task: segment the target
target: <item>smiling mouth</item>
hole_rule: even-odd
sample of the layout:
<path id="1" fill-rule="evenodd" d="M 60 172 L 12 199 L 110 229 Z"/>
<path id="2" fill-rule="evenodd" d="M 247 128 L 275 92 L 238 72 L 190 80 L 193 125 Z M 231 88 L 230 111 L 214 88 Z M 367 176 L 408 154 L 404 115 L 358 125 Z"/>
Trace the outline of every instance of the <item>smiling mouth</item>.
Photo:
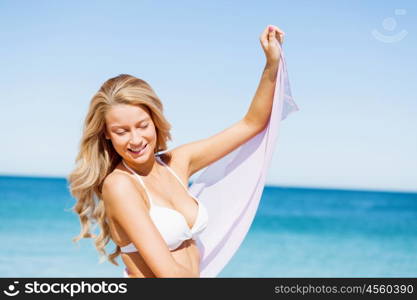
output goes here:
<path id="1" fill-rule="evenodd" d="M 134 151 L 128 148 L 128 150 L 132 153 L 136 155 L 140 155 L 144 153 L 147 149 L 148 148 L 148 144 L 147 144 L 139 151 Z"/>

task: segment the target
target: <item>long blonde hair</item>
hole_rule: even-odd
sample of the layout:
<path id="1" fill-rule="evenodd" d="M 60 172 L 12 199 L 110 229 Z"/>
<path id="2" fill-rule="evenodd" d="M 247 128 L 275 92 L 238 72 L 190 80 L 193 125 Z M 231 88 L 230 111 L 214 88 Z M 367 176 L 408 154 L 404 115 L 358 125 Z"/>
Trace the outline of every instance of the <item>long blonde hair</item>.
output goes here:
<path id="1" fill-rule="evenodd" d="M 101 256 L 100 262 L 104 262 L 106 258 L 117 267 L 116 257 L 121 253 L 119 245 L 114 252 L 107 256 L 105 247 L 111 239 L 109 226 L 101 193 L 102 184 L 106 176 L 111 173 L 121 160 L 120 156 L 115 150 L 110 140 L 105 139 L 105 113 L 114 105 L 120 104 L 139 105 L 144 105 L 149 111 L 156 128 L 157 138 L 155 153 L 167 149 L 166 141 L 171 140 L 170 130 L 172 125 L 164 118 L 162 102 L 147 82 L 127 74 L 121 74 L 106 81 L 91 100 L 84 124 L 82 136 L 79 146 L 79 151 L 75 160 L 76 166 L 68 177 L 70 193 L 76 199 L 76 203 L 72 210 L 79 216 L 81 228 L 80 234 L 74 238 L 72 242 L 77 242 L 82 238 L 94 238 L 95 246 Z M 101 230 L 98 236 L 90 233 L 91 226 L 98 224 Z"/>

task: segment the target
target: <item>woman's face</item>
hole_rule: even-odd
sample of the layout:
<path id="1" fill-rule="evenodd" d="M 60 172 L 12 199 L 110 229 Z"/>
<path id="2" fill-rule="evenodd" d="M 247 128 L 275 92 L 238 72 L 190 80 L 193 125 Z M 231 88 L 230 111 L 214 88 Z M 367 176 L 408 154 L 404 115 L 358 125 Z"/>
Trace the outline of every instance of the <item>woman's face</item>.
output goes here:
<path id="1" fill-rule="evenodd" d="M 112 141 L 113 146 L 118 154 L 124 159 L 128 161 L 134 161 L 137 163 L 143 163 L 149 160 L 150 156 L 153 156 L 157 141 L 157 136 L 154 124 L 147 110 L 144 106 L 138 106 L 123 104 L 118 104 L 111 107 L 111 109 L 105 114 L 106 131 L 105 136 Z"/>

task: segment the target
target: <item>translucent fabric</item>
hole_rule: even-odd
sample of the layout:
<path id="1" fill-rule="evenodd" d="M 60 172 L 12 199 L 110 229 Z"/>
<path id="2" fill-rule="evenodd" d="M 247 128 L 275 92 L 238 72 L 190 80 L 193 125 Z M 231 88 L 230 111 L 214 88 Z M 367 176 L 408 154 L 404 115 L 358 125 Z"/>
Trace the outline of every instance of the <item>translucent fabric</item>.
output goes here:
<path id="1" fill-rule="evenodd" d="M 224 157 L 205 168 L 189 188 L 191 193 L 204 203 L 208 211 L 209 220 L 207 227 L 199 236 L 196 242 L 201 254 L 200 277 L 216 277 L 231 259 L 243 241 L 254 219 L 262 194 L 267 173 L 275 147 L 281 122 L 291 113 L 300 110 L 292 98 L 284 56 L 281 50 L 281 55 L 274 94 L 272 111 L 268 125 L 263 131 Z"/>

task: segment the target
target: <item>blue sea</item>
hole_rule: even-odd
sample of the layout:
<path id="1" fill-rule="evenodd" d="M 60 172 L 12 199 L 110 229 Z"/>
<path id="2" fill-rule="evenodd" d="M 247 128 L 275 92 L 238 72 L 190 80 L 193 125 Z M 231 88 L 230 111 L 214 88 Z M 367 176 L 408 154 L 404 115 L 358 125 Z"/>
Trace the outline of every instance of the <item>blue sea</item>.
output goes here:
<path id="1" fill-rule="evenodd" d="M 276 187 L 266 186 L 254 221 L 242 245 L 218 277 L 417 277 L 417 193 L 408 193 Z M 91 239 L 83 239 L 77 245 L 70 240 L 79 233 L 80 224 L 77 216 L 70 210 L 75 202 L 68 190 L 68 182 L 63 178 L 45 178 L 0 176 L 0 277 L 122 277 L 123 265 L 119 256 L 119 268 L 108 262 L 99 263 L 99 257 Z M 114 244 L 110 242 L 106 250 L 113 252 Z"/>

